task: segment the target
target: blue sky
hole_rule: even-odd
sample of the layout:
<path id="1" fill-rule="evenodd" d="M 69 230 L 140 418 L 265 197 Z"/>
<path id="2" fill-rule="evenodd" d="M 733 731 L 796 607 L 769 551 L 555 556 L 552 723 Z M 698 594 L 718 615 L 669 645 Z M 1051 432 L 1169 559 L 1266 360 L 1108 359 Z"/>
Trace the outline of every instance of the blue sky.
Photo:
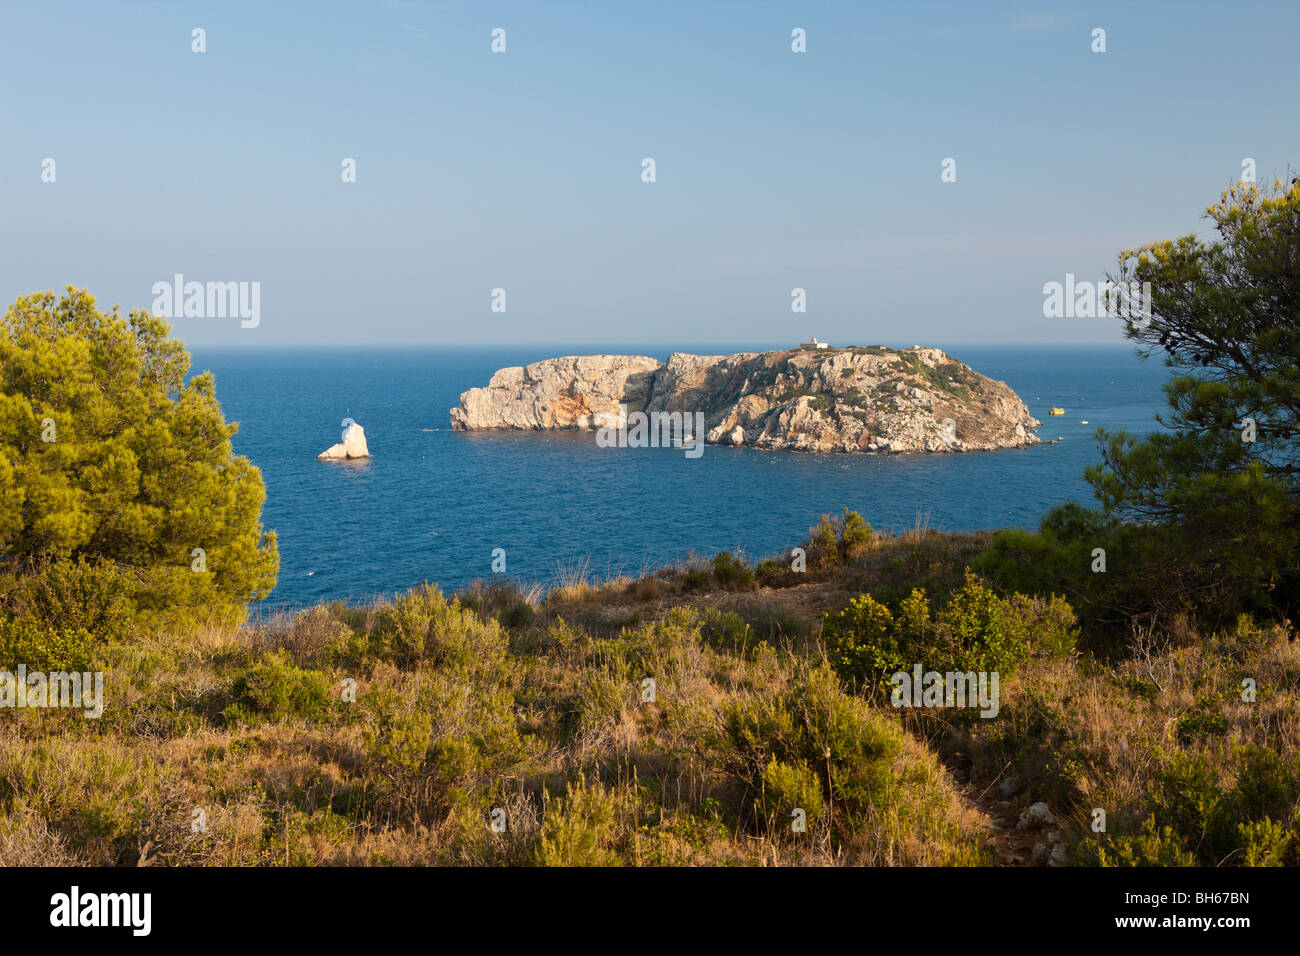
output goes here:
<path id="1" fill-rule="evenodd" d="M 1116 319 L 1044 319 L 1042 285 L 1071 273 L 1099 281 L 1125 246 L 1206 228 L 1201 213 L 1254 157 L 1261 182 L 1300 164 L 1300 86 L 1295 81 L 1300 3 L 578 3 L 388 3 L 8 3 L 1 28 L 0 298 L 73 284 L 126 308 L 151 306 L 153 284 L 183 272 L 187 280 L 261 282 L 260 325 L 246 330 L 233 318 L 176 318 L 174 332 L 192 345 L 563 343 L 767 344 L 816 336 L 837 344 L 1121 342 Z M 791 313 L 792 288 L 806 289 L 807 314 Z M 807 53 L 791 53 L 792 28 L 807 30 Z M 340 182 L 343 158 L 357 160 L 357 183 Z M 1107 53 L 1090 51 L 1092 28 L 1106 29 Z M 943 158 L 957 160 L 957 182 L 939 181 Z M 507 312 L 490 311 L 492 288 L 507 290 Z M 494 27 L 506 29 L 507 52 L 489 51 Z M 641 182 L 642 158 L 655 158 L 657 182 Z M 192 28 L 206 30 L 206 53 L 191 52 Z M 56 182 L 40 181 L 45 157 L 56 160 Z"/>

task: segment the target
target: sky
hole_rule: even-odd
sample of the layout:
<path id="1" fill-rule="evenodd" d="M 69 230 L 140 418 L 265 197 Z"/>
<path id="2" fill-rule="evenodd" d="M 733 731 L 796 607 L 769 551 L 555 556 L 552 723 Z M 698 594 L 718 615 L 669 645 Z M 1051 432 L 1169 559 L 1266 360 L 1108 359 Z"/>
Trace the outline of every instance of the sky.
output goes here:
<path id="1" fill-rule="evenodd" d="M 795 343 L 816 336 L 833 344 L 1121 343 L 1118 319 L 1044 317 L 1044 283 L 1104 278 L 1122 248 L 1208 229 L 1202 214 L 1253 158 L 1260 183 L 1300 165 L 1300 86 L 1295 80 L 1300 3 L 1024 3 L 454 2 L 222 3 L 18 2 L 0 10 L 0 299 L 73 285 L 125 310 L 159 308 L 157 282 L 238 282 L 259 295 L 255 325 L 233 316 L 175 316 L 172 330 L 190 346 L 379 345 Z M 492 52 L 493 30 L 505 30 L 505 52 Z M 806 312 L 793 312 L 792 290 L 803 289 Z M 806 35 L 806 53 L 791 50 L 796 27 Z M 1093 52 L 1095 28 L 1105 29 L 1105 53 Z M 643 182 L 643 159 L 654 159 L 654 182 Z M 954 159 L 955 181 L 942 181 L 944 160 Z M 504 311 L 493 311 L 494 289 L 505 290 Z"/>

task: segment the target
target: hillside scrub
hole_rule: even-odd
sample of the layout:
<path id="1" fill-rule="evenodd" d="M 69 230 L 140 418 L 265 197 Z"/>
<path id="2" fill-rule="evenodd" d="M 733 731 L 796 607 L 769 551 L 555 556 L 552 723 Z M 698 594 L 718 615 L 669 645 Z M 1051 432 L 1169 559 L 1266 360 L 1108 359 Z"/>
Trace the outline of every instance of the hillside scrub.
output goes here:
<path id="1" fill-rule="evenodd" d="M 196 863 L 249 865 L 355 863 L 534 864 L 987 863 L 977 816 L 962 804 L 937 758 L 905 735 L 897 719 L 846 690 L 826 665 L 761 643 L 741 654 L 715 648 L 703 639 L 701 610 L 681 606 L 613 636 L 594 636 L 554 614 L 512 630 L 427 586 L 364 608 L 324 605 L 255 627 L 180 636 L 162 633 L 98 647 L 94 664 L 105 671 L 111 705 L 97 722 L 69 712 L 0 710 L 0 849 L 11 862 L 71 861 L 109 865 Z M 196 809 L 204 812 L 206 831 L 192 834 L 188 821 Z M 505 831 L 492 830 L 493 810 L 504 810 Z M 802 810 L 807 830 L 792 830 L 794 811 Z"/>
<path id="2" fill-rule="evenodd" d="M 985 812 L 967 796 L 1005 783 L 1009 814 L 1037 799 L 1050 802 L 1074 864 L 1261 865 L 1295 860 L 1299 644 L 1245 616 L 1231 629 L 1202 634 L 1189 619 L 1134 637 L 1136 652 L 1115 663 L 1072 647 L 1071 609 L 1062 599 L 999 593 L 966 568 L 972 538 L 916 533 L 877 536 L 853 563 L 791 576 L 787 587 L 683 589 L 684 570 L 655 573 L 653 593 L 625 581 L 535 602 L 527 619 L 509 611 L 531 596 L 498 583 L 449 597 L 430 585 L 364 606 L 325 604 L 249 626 L 140 631 L 131 639 L 85 645 L 106 678 L 108 705 L 98 721 L 68 711 L 0 709 L 0 850 L 13 862 L 238 865 L 410 864 L 433 865 L 987 865 L 995 860 Z M 918 660 L 930 667 L 1007 666 L 996 720 L 955 709 L 897 709 L 862 676 Z M 893 598 L 898 561 L 929 566 L 932 588 Z M 871 667 L 843 670 L 844 634 Z M 1089 828 L 1096 808 L 1108 811 L 1105 834 Z M 1257 682 L 1254 702 L 1240 698 L 1245 675 Z M 197 810 L 207 829 L 190 829 Z"/>

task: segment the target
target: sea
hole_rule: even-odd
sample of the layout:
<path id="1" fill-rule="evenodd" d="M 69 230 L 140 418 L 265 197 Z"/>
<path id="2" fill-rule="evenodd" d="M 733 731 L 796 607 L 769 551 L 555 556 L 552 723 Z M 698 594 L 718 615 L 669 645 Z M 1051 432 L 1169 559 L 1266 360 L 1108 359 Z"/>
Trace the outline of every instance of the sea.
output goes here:
<path id="1" fill-rule="evenodd" d="M 1044 424 L 1038 435 L 1057 444 L 978 453 L 887 455 L 770 451 L 709 445 L 698 459 L 672 448 L 600 448 L 593 432 L 451 431 L 448 413 L 464 390 L 485 384 L 496 369 L 565 354 L 642 354 L 666 360 L 670 348 L 584 345 L 459 348 L 411 347 L 193 348 L 192 371 L 212 371 L 226 419 L 240 423 L 233 447 L 260 469 L 267 488 L 262 523 L 277 533 L 281 564 L 278 583 L 262 610 L 290 610 L 324 600 L 365 601 L 429 582 L 454 591 L 476 580 L 503 576 L 527 585 L 638 576 L 684 559 L 728 550 L 754 560 L 779 555 L 800 542 L 821 515 L 855 509 L 875 528 L 897 533 L 919 527 L 951 531 L 1035 526 L 1058 502 L 1093 500 L 1083 469 L 1099 461 L 1098 427 L 1140 435 L 1157 427 L 1169 371 L 1156 359 L 1140 360 L 1131 347 L 939 346 L 977 371 L 1010 385 Z M 338 441 L 344 417 L 363 425 L 371 458 L 352 462 L 317 462 L 316 455 Z M 722 354 L 758 348 L 723 345 L 688 349 L 699 353 Z"/>

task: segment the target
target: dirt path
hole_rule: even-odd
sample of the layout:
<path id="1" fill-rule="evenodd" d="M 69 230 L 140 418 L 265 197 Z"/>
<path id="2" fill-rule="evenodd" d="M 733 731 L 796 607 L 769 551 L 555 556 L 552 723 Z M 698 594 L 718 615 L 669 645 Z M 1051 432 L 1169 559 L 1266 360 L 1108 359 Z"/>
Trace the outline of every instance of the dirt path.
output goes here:
<path id="1" fill-rule="evenodd" d="M 980 814 L 984 826 L 989 830 L 995 852 L 997 866 L 1036 866 L 1042 864 L 1032 862 L 1033 847 L 1042 838 L 1036 830 L 1017 830 L 1018 805 L 999 791 L 997 780 L 981 791 L 971 785 L 967 778 L 949 768 L 953 781 L 954 788 L 965 802 Z"/>

